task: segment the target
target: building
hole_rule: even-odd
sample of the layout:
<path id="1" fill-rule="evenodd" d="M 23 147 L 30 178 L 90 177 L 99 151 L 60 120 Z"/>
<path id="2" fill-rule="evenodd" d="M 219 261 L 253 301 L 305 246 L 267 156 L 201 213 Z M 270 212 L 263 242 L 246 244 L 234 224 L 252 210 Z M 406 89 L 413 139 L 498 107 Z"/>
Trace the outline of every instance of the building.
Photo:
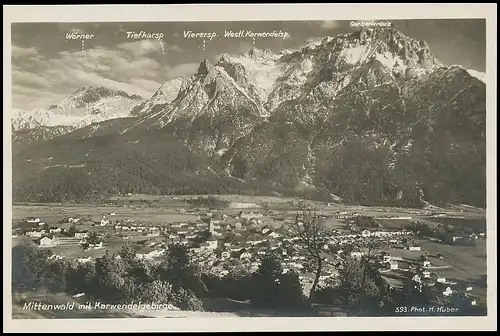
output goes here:
<path id="1" fill-rule="evenodd" d="M 105 226 L 109 224 L 109 220 L 105 218 L 107 217 L 103 216 L 100 222 L 100 226 Z"/>
<path id="2" fill-rule="evenodd" d="M 34 238 L 41 238 L 45 232 L 44 231 L 44 230 L 40 231 L 32 231 L 26 232 L 26 235 L 31 237 Z"/>
<path id="3" fill-rule="evenodd" d="M 445 296 L 450 296 L 453 292 L 451 288 L 449 287 L 447 287 L 445 291 L 444 291 L 441 293 Z"/>
<path id="4" fill-rule="evenodd" d="M 75 259 L 76 262 L 81 263 L 85 263 L 90 262 L 92 261 L 91 257 L 87 257 L 89 258 L 79 258 Z"/>
<path id="5" fill-rule="evenodd" d="M 255 218 L 261 218 L 263 216 L 262 213 L 256 213 L 252 212 L 248 213 L 241 212 L 239 216 L 241 220 L 242 219 L 246 219 L 249 220 Z"/>
<path id="6" fill-rule="evenodd" d="M 248 252 L 250 251 L 245 251 L 240 255 L 240 259 L 245 259 L 247 260 L 251 258 L 252 257 L 252 253 Z"/>
<path id="7" fill-rule="evenodd" d="M 361 258 L 364 254 L 363 252 L 356 251 L 352 251 L 354 252 L 351 252 L 351 257 L 357 258 Z"/>
<path id="8" fill-rule="evenodd" d="M 421 251 L 421 247 L 419 246 L 410 246 L 409 249 L 409 251 Z"/>
<path id="9" fill-rule="evenodd" d="M 76 232 L 75 234 L 75 238 L 79 239 L 88 238 L 89 236 L 89 232 L 87 231 L 82 231 L 80 232 Z"/>
<path id="10" fill-rule="evenodd" d="M 56 238 L 52 239 L 48 237 L 44 237 L 40 239 L 39 242 L 38 241 L 40 247 L 53 247 L 58 245 L 58 242 Z"/>
<path id="11" fill-rule="evenodd" d="M 393 260 L 389 262 L 390 268 L 392 270 L 397 270 L 398 268 L 398 262 L 394 260 Z"/>
<path id="12" fill-rule="evenodd" d="M 89 244 L 89 247 L 92 248 L 97 249 L 101 249 L 103 248 L 103 244 L 102 241 L 97 244 Z"/>

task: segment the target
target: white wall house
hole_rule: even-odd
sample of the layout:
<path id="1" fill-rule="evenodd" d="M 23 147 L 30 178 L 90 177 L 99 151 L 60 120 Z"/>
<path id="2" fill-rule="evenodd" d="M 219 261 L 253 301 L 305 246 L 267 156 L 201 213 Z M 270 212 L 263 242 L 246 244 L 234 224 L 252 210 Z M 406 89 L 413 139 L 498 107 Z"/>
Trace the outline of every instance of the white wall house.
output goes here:
<path id="1" fill-rule="evenodd" d="M 89 237 L 89 233 L 87 232 L 76 232 L 75 234 L 75 238 L 80 239 L 87 238 Z"/>
<path id="2" fill-rule="evenodd" d="M 45 238 L 41 238 L 39 244 L 40 247 L 52 247 L 58 245 L 58 243 L 57 239 L 52 239 L 48 237 L 43 237 Z"/>

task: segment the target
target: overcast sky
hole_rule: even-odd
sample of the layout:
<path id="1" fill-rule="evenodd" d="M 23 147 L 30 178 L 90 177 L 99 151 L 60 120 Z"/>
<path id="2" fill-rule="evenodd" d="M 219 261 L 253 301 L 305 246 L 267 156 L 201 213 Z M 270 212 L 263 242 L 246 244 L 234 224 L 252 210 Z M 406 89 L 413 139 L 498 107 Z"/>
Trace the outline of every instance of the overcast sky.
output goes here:
<path id="1" fill-rule="evenodd" d="M 206 40 L 206 50 L 201 49 L 202 39 L 185 39 L 182 32 L 190 30 L 194 32 L 214 32 L 222 36 L 225 30 L 252 30 L 256 32 L 279 30 L 290 34 L 290 39 L 256 38 L 256 47 L 262 49 L 266 48 L 276 52 L 285 48 L 298 48 L 310 40 L 352 30 L 349 26 L 350 20 L 333 21 L 235 22 L 199 22 L 91 23 L 12 23 L 12 71 L 13 107 L 22 109 L 45 108 L 60 101 L 66 96 L 86 84 L 119 89 L 149 98 L 167 79 L 192 75 L 201 61 L 205 58 L 215 63 L 222 53 L 240 54 L 252 48 L 252 38 L 233 39 L 217 38 L 211 41 Z M 486 38 L 486 20 L 462 20 L 416 20 L 392 21 L 393 25 L 406 35 L 421 40 L 426 40 L 435 56 L 447 65 L 459 64 L 471 69 L 485 72 Z M 127 39 L 127 32 L 137 32 L 163 33 L 163 40 L 151 40 Z M 67 32 L 82 32 L 95 35 L 92 39 L 84 41 L 84 50 L 80 40 L 66 40 Z"/>

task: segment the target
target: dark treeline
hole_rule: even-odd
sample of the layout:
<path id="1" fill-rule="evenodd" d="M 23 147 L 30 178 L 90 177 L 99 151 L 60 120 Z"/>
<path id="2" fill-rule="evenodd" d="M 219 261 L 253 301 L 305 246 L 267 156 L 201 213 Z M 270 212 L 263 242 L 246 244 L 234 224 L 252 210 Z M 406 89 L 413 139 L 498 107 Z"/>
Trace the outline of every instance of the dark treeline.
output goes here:
<path id="1" fill-rule="evenodd" d="M 304 164 L 308 165 L 307 153 L 304 139 L 297 138 L 294 146 L 283 140 L 274 144 L 276 154 L 261 154 L 251 145 L 247 152 L 238 153 L 228 162 L 224 163 L 215 157 L 199 152 L 194 152 L 173 136 L 166 133 L 159 132 L 143 136 L 133 135 L 120 137 L 98 136 L 85 139 L 70 139 L 63 136 L 18 150 L 13 157 L 13 201 L 46 202 L 85 201 L 101 195 L 130 193 L 160 195 L 189 195 L 234 194 L 263 196 L 282 195 L 331 202 L 330 193 L 338 196 L 346 203 L 411 207 L 422 207 L 424 199 L 434 204 L 447 203 L 463 203 L 480 206 L 485 206 L 485 172 L 479 167 L 484 167 L 484 155 L 473 146 L 462 146 L 462 151 L 451 150 L 448 142 L 444 143 L 442 151 L 414 146 L 409 153 L 397 153 L 384 146 L 374 148 L 368 140 L 351 139 L 334 148 L 318 145 L 315 149 L 314 174 L 310 176 L 316 188 L 296 188 L 304 178 Z"/>

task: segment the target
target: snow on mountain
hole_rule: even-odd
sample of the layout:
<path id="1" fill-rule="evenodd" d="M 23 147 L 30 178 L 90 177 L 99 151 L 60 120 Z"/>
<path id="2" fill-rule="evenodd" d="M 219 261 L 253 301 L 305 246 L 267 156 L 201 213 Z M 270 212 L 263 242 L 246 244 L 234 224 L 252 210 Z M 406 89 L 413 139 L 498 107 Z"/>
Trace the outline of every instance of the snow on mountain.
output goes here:
<path id="1" fill-rule="evenodd" d="M 484 72 L 480 72 L 475 70 L 469 69 L 467 69 L 467 72 L 472 76 L 484 82 L 485 82 L 485 78 L 486 74 Z"/>
<path id="2" fill-rule="evenodd" d="M 265 103 L 277 79 L 283 74 L 285 69 L 278 61 L 281 55 L 277 55 L 267 50 L 260 50 L 255 48 L 239 57 L 234 57 L 224 54 L 217 65 L 223 67 L 237 82 L 238 80 L 237 75 L 243 76 L 246 83 L 247 89 L 254 93 L 261 103 Z M 234 69 L 230 68 L 233 65 L 238 64 L 243 66 L 240 74 L 236 74 Z"/>
<path id="3" fill-rule="evenodd" d="M 141 115 L 151 110 L 157 106 L 162 106 L 170 103 L 176 98 L 179 93 L 184 80 L 185 79 L 179 78 L 175 78 L 164 83 L 149 99 L 144 101 L 132 109 L 131 114 L 136 115 Z"/>
<path id="4" fill-rule="evenodd" d="M 131 117 L 130 110 L 142 100 L 142 97 L 135 95 L 130 95 L 122 91 L 114 91 L 106 88 L 100 87 L 85 86 L 67 97 L 59 104 L 50 106 L 48 109 L 37 109 L 26 111 L 16 110 L 12 117 L 12 125 L 14 130 L 34 128 L 40 126 L 64 126 L 78 128 L 88 125 L 92 123 L 116 118 Z"/>

